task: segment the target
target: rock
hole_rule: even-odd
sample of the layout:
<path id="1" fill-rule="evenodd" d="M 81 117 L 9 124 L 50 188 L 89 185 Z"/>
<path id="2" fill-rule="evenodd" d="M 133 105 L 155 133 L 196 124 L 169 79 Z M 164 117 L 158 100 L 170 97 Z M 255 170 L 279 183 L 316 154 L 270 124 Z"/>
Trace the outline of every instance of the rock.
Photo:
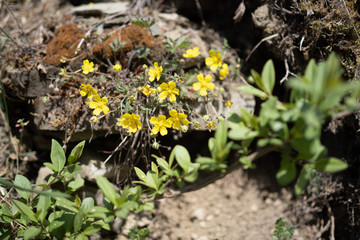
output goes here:
<path id="1" fill-rule="evenodd" d="M 122 13 L 126 14 L 128 12 L 129 8 L 129 2 L 121 1 L 119 2 L 118 2 L 96 3 L 91 5 L 82 5 L 71 9 L 71 12 L 78 15 L 82 15 L 86 16 L 88 15 L 97 16 L 105 14 L 106 15 L 114 14 L 118 13 Z"/>

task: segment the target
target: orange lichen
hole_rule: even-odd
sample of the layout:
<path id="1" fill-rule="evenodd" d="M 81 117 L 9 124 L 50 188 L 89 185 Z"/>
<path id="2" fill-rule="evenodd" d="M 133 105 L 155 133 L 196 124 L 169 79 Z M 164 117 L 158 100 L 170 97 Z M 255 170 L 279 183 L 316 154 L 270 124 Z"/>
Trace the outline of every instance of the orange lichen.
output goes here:
<path id="1" fill-rule="evenodd" d="M 61 65 L 60 59 L 64 57 L 68 59 L 75 57 L 75 51 L 78 44 L 81 39 L 82 39 L 83 35 L 82 31 L 81 31 L 74 22 L 70 24 L 64 24 L 59 28 L 55 30 L 55 36 L 47 45 L 46 51 L 46 55 L 43 59 L 43 63 L 59 66 Z"/>
<path id="2" fill-rule="evenodd" d="M 154 40 L 152 36 L 145 28 L 135 25 L 130 25 L 123 28 L 112 33 L 109 37 L 104 43 L 106 55 L 111 58 L 115 55 L 114 54 L 111 49 L 110 45 L 116 38 L 120 42 L 126 42 L 123 48 L 120 49 L 121 52 L 127 52 L 142 45 L 149 47 L 154 47 Z M 96 43 L 93 48 L 93 53 L 98 56 L 104 57 L 103 47 L 101 43 Z"/>

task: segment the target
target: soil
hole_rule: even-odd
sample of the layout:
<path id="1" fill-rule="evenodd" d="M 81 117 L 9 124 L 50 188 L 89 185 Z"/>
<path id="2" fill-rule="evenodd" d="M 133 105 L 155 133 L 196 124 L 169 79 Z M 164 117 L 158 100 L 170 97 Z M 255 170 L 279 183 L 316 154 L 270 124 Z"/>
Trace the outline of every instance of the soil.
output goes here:
<path id="1" fill-rule="evenodd" d="M 276 184 L 275 175 L 278 168 L 277 155 L 270 155 L 258 162 L 255 170 L 238 170 L 203 188 L 172 198 L 165 198 L 158 201 L 155 211 L 149 213 L 133 214 L 124 222 L 113 226 L 112 232 L 97 237 L 105 239 L 125 239 L 129 229 L 134 225 L 150 228 L 150 239 L 270 239 L 277 219 L 282 218 L 290 225 L 294 225 L 296 229 L 293 239 L 360 239 L 359 171 L 360 155 L 359 115 L 353 115 L 340 119 L 334 120 L 324 129 L 323 142 L 329 149 L 329 154 L 347 161 L 350 166 L 348 170 L 334 175 L 319 174 L 311 183 L 303 196 L 294 197 L 292 186 L 281 188 Z M 80 41 L 89 27 L 84 22 L 97 23 L 100 16 L 85 12 L 71 13 L 73 5 L 88 4 L 88 1 L 7 1 L 17 20 L 16 22 L 3 4 L 0 10 L 0 27 L 6 30 L 14 40 L 6 42 L 4 50 L 0 44 L 0 77 L 6 93 L 11 130 L 5 125 L 6 118 L 2 110 L 0 118 L 0 176 L 12 180 L 18 171 L 35 182 L 40 165 L 49 158 L 49 138 L 65 139 L 80 130 L 84 130 L 86 136 L 92 134 L 85 121 L 90 115 L 77 115 L 84 107 L 76 94 L 82 80 L 76 77 L 63 83 L 56 79 L 60 67 L 69 66 L 70 70 L 81 69 L 81 59 L 94 55 L 99 58 L 114 57 L 109 45 L 117 38 L 127 42 L 120 54 L 123 66 L 131 58 L 127 52 L 144 44 L 152 49 L 152 58 L 157 59 L 161 55 L 157 45 L 162 39 L 153 36 L 145 29 L 134 25 L 130 25 L 113 31 L 104 43 L 95 43 L 93 39 L 87 39 L 94 47 L 80 46 L 81 54 L 76 55 Z M 133 3 L 133 10 L 140 15 L 150 11 L 156 16 L 162 12 L 178 12 L 186 17 L 176 15 L 178 23 L 192 30 L 200 30 L 209 35 L 225 37 L 242 60 L 241 70 L 246 76 L 250 69 L 260 70 L 267 59 L 272 58 L 276 66 L 278 80 L 290 73 L 302 71 L 310 58 L 324 59 L 332 50 L 339 54 L 345 69 L 345 78 L 359 77 L 359 38 L 357 31 L 359 24 L 359 3 L 355 1 L 307 1 L 298 4 L 293 1 L 214 1 L 175 0 L 171 1 L 153 1 L 153 5 L 145 7 Z M 198 154 L 207 143 L 210 132 L 193 138 L 193 142 L 187 142 L 192 155 Z M 97 144 L 109 138 L 114 139 L 113 119 L 107 119 L 110 124 L 96 134 Z M 33 119 L 21 134 L 15 126 L 19 118 Z M 236 9 L 242 3 L 245 12 L 236 25 L 233 18 Z M 280 98 L 286 98 L 288 92 L 278 83 L 275 90 Z M 98 82 L 99 88 L 116 89 L 112 84 L 106 84 L 106 78 Z M 112 148 L 105 144 L 94 150 L 108 153 Z M 141 69 L 143 60 L 136 59 L 133 71 Z M 50 96 L 50 102 L 38 101 L 40 96 Z M 80 133 L 71 139 L 75 142 L 85 138 Z M 24 153 L 20 159 L 16 159 L 16 151 Z M 22 141 L 8 140 L 11 135 Z M 32 40 L 27 43 L 25 35 Z M 238 161 L 235 157 L 229 161 Z M 19 49 L 16 44 L 23 44 Z M 19 30 L 18 23 L 24 32 Z M 210 43 L 211 36 L 207 36 Z M 145 3 L 150 1 L 137 1 Z"/>

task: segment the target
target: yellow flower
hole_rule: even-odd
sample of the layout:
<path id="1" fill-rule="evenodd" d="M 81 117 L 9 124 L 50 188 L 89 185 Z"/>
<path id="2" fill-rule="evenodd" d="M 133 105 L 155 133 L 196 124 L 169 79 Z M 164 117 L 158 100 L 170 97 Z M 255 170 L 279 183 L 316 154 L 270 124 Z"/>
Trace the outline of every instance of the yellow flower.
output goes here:
<path id="1" fill-rule="evenodd" d="M 187 126 L 191 123 L 186 119 L 187 115 L 183 113 L 179 113 L 174 109 L 173 109 L 169 111 L 169 115 L 171 116 L 168 120 L 173 124 L 172 127 L 174 129 L 175 129 L 179 130 L 181 126 L 181 123 Z"/>
<path id="2" fill-rule="evenodd" d="M 194 58 L 198 56 L 200 54 L 199 49 L 198 47 L 194 47 L 193 49 L 188 49 L 187 48 L 186 53 L 183 54 L 183 57 L 188 58 Z"/>
<path id="3" fill-rule="evenodd" d="M 219 77 L 220 80 L 224 80 L 224 79 L 229 73 L 229 71 L 228 64 L 224 63 L 222 66 L 222 67 L 219 72 L 220 76 Z"/>
<path id="4" fill-rule="evenodd" d="M 62 63 L 66 63 L 67 61 L 68 60 L 64 57 L 61 57 L 60 62 Z"/>
<path id="5" fill-rule="evenodd" d="M 171 128 L 172 123 L 168 120 L 167 121 L 166 116 L 160 114 L 158 118 L 152 116 L 149 122 L 154 126 L 151 130 L 151 131 L 154 135 L 158 134 L 159 131 L 162 136 L 167 135 L 168 131 L 167 132 L 167 128 Z"/>
<path id="6" fill-rule="evenodd" d="M 64 76 L 66 75 L 66 69 L 65 68 L 61 68 L 59 74 L 59 75 Z"/>
<path id="7" fill-rule="evenodd" d="M 202 96 L 206 96 L 207 94 L 207 89 L 211 90 L 210 91 L 214 89 L 215 85 L 215 84 L 210 82 L 212 79 L 211 75 L 207 74 L 204 79 L 204 75 L 201 73 L 196 76 L 198 80 L 199 81 L 193 84 L 193 89 L 196 91 L 200 90 L 200 95 Z"/>
<path id="8" fill-rule="evenodd" d="M 205 60 L 205 64 L 208 66 L 210 66 L 210 68 L 212 71 L 216 71 L 218 67 L 221 67 L 222 65 L 221 55 L 219 51 L 216 52 L 216 53 L 212 50 L 210 50 L 209 53 L 210 57 L 206 58 Z"/>
<path id="9" fill-rule="evenodd" d="M 159 95 L 159 96 L 161 100 L 165 100 L 168 96 L 169 97 L 169 101 L 172 102 L 176 101 L 176 96 L 174 95 L 179 95 L 179 89 L 176 88 L 176 86 L 175 82 L 171 81 L 170 80 L 169 84 L 165 83 L 163 83 L 159 86 L 161 91 Z"/>
<path id="10" fill-rule="evenodd" d="M 228 108 L 232 108 L 233 106 L 233 102 L 231 101 L 227 101 L 225 104 L 226 107 Z"/>
<path id="11" fill-rule="evenodd" d="M 91 6 L 95 4 L 93 2 L 89 2 L 88 5 Z"/>
<path id="12" fill-rule="evenodd" d="M 128 99 L 129 103 L 133 103 L 135 100 L 135 96 L 130 96 Z"/>
<path id="13" fill-rule="evenodd" d="M 160 79 L 161 74 L 163 70 L 162 66 L 159 67 L 157 62 L 154 63 L 154 68 L 149 69 L 148 75 L 149 73 L 149 81 L 151 81 L 151 82 L 155 80 L 156 77 L 157 81 Z"/>
<path id="14" fill-rule="evenodd" d="M 94 96 L 94 100 L 96 101 L 90 101 L 89 106 L 92 109 L 94 109 L 93 114 L 93 115 L 99 115 L 102 111 L 105 115 L 109 112 L 109 108 L 105 105 L 108 103 L 108 99 L 105 97 L 102 98 L 102 100 L 98 94 L 95 94 Z"/>
<path id="15" fill-rule="evenodd" d="M 81 88 L 80 93 L 82 97 L 83 95 L 83 97 L 87 95 L 88 95 L 87 98 L 90 99 L 95 95 L 97 94 L 97 90 L 93 88 L 92 87 L 90 84 L 81 84 L 80 87 Z"/>
<path id="16" fill-rule="evenodd" d="M 156 90 L 149 87 L 151 86 L 147 85 L 146 86 L 142 88 L 142 93 L 147 96 L 156 92 Z"/>
<path id="17" fill-rule="evenodd" d="M 127 113 L 123 115 L 122 114 L 121 118 L 117 118 L 117 124 L 116 124 L 119 128 L 120 126 L 123 128 L 129 128 L 129 132 L 131 133 L 135 133 L 137 130 L 141 130 L 142 126 L 142 123 L 139 121 L 140 115 L 139 115 L 132 113 L 131 115 Z"/>
<path id="18" fill-rule="evenodd" d="M 208 124 L 208 128 L 211 133 L 212 128 L 216 129 L 215 128 L 215 122 L 213 121 L 209 121 Z"/>
<path id="19" fill-rule="evenodd" d="M 83 72 L 84 74 L 88 74 L 89 72 L 93 72 L 94 70 L 94 64 L 93 62 L 89 62 L 89 60 L 85 59 L 87 60 L 83 60 L 83 64 L 82 66 Z"/>
<path id="20" fill-rule="evenodd" d="M 118 61 L 116 64 L 112 66 L 115 71 L 117 72 L 121 70 L 122 68 L 122 67 L 119 63 Z"/>

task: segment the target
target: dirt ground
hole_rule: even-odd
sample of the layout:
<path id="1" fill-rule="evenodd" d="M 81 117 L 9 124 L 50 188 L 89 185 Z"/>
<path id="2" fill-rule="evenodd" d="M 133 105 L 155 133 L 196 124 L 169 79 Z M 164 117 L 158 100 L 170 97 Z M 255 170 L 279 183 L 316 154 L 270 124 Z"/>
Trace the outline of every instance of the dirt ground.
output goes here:
<path id="1" fill-rule="evenodd" d="M 199 190 L 187 193 L 174 198 L 165 198 L 158 201 L 154 211 L 138 214 L 131 214 L 127 220 L 115 225 L 111 236 L 98 236 L 93 239 L 113 239 L 117 236 L 119 240 L 125 240 L 129 229 L 133 226 L 146 227 L 151 231 L 149 239 L 180 240 L 207 240 L 218 239 L 225 240 L 250 239 L 255 240 L 270 239 L 277 219 L 282 218 L 289 224 L 296 227 L 294 238 L 298 240 L 313 239 L 340 239 L 360 239 L 359 202 L 359 148 L 360 144 L 358 116 L 352 116 L 337 123 L 335 129 L 325 129 L 324 140 L 330 148 L 330 153 L 349 162 L 352 169 L 332 177 L 321 175 L 322 181 L 313 183 L 303 196 L 294 197 L 292 186 L 285 188 L 279 188 L 274 177 L 278 166 L 269 164 L 266 159 L 261 161 L 255 170 L 237 170 L 223 178 Z M 260 70 L 267 58 L 273 58 L 280 76 L 289 74 L 285 66 L 289 65 L 292 71 L 301 71 L 309 58 L 321 59 L 327 50 L 326 45 L 331 41 L 322 36 L 314 37 L 314 28 L 307 28 L 302 31 L 294 32 L 300 28 L 295 24 L 298 19 L 313 27 L 310 17 L 305 17 L 307 9 L 318 4 L 313 1 L 308 1 L 308 5 L 304 4 L 295 11 L 290 3 L 281 4 L 282 0 L 272 4 L 263 4 L 264 1 L 245 1 L 246 10 L 240 22 L 234 25 L 234 12 L 242 1 L 229 1 L 222 3 L 215 1 L 211 4 L 206 4 L 202 1 L 201 15 L 195 1 L 186 1 L 152 1 L 161 10 L 168 13 L 176 12 L 195 22 L 192 26 L 198 29 L 204 24 L 222 37 L 228 38 L 230 44 L 243 61 L 242 70 L 247 75 L 250 69 Z M 68 26 L 73 33 L 74 41 L 85 33 L 87 29 L 73 29 L 75 25 L 83 26 L 70 11 L 75 5 L 88 4 L 90 1 L 63 1 L 40 1 L 36 4 L 32 1 L 8 1 L 25 33 L 35 37 L 33 43 L 40 55 L 29 62 L 39 64 L 35 72 L 44 70 L 52 77 L 58 73 L 59 58 L 65 53 L 58 54 L 60 50 L 72 52 L 76 47 L 68 36 L 61 42 L 56 42 L 51 56 L 45 57 L 46 47 L 57 33 L 55 29 L 62 21 L 75 22 Z M 8 139 L 10 133 L 5 124 L 5 116 L 0 117 L 0 177 L 12 178 L 17 170 L 26 175 L 34 182 L 37 176 L 37 171 L 44 161 L 48 160 L 48 144 L 50 137 L 37 129 L 31 123 L 23 138 L 27 144 L 18 146 L 16 142 L 10 143 Z M 20 139 L 20 135 L 15 126 L 16 120 L 22 117 L 34 116 L 33 107 L 41 104 L 33 99 L 50 91 L 48 85 L 39 76 L 29 91 L 21 91 L 4 81 L 8 91 L 16 94 L 9 97 L 12 133 Z M 353 52 L 355 41 L 351 39 L 342 46 L 337 45 L 344 64 L 347 76 L 358 76 L 358 50 Z M 15 21 L 2 5 L 0 23 L 1 28 L 7 28 L 18 39 L 23 39 Z M 26 60 L 19 58 L 27 55 L 25 48 L 24 52 L 12 51 L 6 52 L 6 57 L 19 68 L 28 68 Z M 27 153 L 18 163 L 11 151 L 17 147 Z M 257 44 L 276 31 L 280 31 L 281 39 L 275 37 L 255 48 Z M 298 47 L 302 34 L 306 35 L 304 46 L 305 52 L 299 53 Z M 93 25 L 98 20 L 99 15 L 83 17 Z M 277 85 L 276 90 L 282 98 L 287 96 L 283 87 Z M 341 16 L 341 11 L 325 12 L 337 17 Z M 326 11 L 319 11 L 308 16 L 318 17 Z M 322 194 L 314 194 L 310 188 L 318 188 Z M 330 33 L 338 39 L 340 35 L 331 29 Z M 351 15 L 359 3 L 355 2 L 351 9 Z M 207 138 L 198 142 L 202 145 L 207 145 Z M 269 16 L 268 9 L 272 9 L 270 22 L 266 22 Z M 320 23 L 322 32 L 326 30 L 325 23 Z M 72 66 L 80 68 L 79 62 L 74 61 Z M 65 83 L 67 89 L 73 89 L 71 83 Z M 185 24 L 182 16 L 179 20 L 179 25 Z M 70 107 L 78 106 L 76 102 L 71 102 Z M 146 41 L 149 46 L 153 47 L 155 43 Z M 286 10 L 294 13 L 286 16 Z M 276 160 L 277 156 L 270 156 L 271 160 Z M 108 133 L 99 134 L 100 139 Z M 257 9 L 258 18 L 253 18 Z M 69 59 L 75 56 L 65 54 Z M 152 2 L 143 0 L 137 3 Z M 342 28 L 345 33 L 351 30 Z M 265 20 L 261 21 L 259 16 L 263 16 Z M 150 8 L 141 9 L 146 12 Z M 223 21 L 218 21 L 220 15 Z M 141 35 L 144 39 L 149 36 Z M 357 14 L 354 19 L 360 18 Z M 75 111 L 81 111 L 80 107 Z"/>

